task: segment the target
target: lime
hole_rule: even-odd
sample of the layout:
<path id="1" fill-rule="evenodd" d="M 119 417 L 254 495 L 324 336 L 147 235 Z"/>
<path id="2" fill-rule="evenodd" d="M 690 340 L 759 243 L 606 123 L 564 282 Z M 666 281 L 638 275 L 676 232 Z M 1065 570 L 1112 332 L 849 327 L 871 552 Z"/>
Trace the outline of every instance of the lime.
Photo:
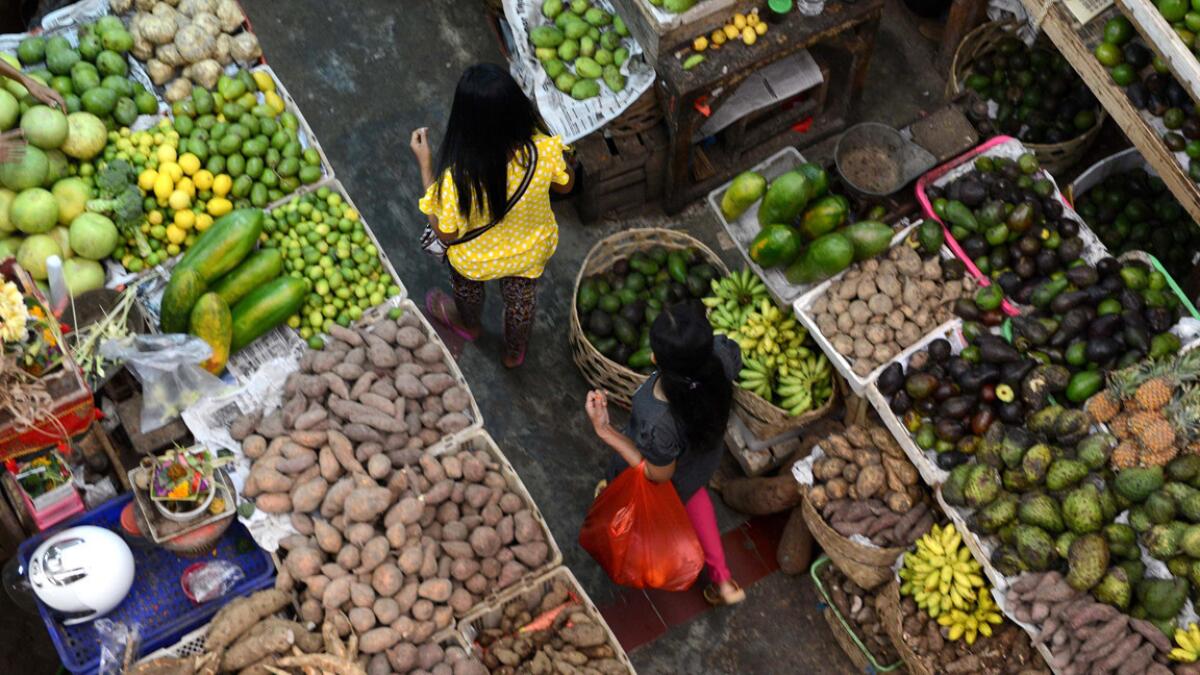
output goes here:
<path id="1" fill-rule="evenodd" d="M 1172 27 L 1179 38 L 1184 44 L 1190 48 L 1195 44 L 1195 34 L 1182 25 L 1177 25 Z"/>
<path id="2" fill-rule="evenodd" d="M 1186 145 L 1184 151 L 1190 159 L 1200 159 L 1200 140 L 1191 140 Z"/>
<path id="3" fill-rule="evenodd" d="M 1187 0 L 1157 0 L 1156 5 L 1159 11 L 1168 22 L 1175 22 L 1182 19 L 1190 8 L 1190 2 Z"/>
<path id="4" fill-rule="evenodd" d="M 1117 85 L 1124 87 L 1133 83 L 1137 79 L 1136 71 L 1128 64 L 1121 63 L 1112 68 L 1110 72 L 1112 78 Z"/>
<path id="5" fill-rule="evenodd" d="M 1073 124 L 1076 130 L 1080 132 L 1086 131 L 1092 128 L 1096 122 L 1096 113 L 1092 110 L 1083 110 L 1076 114 L 1073 119 Z"/>
<path id="6" fill-rule="evenodd" d="M 1098 61 L 1103 65 L 1110 68 L 1120 65 L 1123 61 L 1123 54 L 1119 46 L 1106 42 L 1102 42 L 1095 48 L 1095 55 Z"/>
<path id="7" fill-rule="evenodd" d="M 1134 33 L 1134 29 L 1130 21 L 1125 16 L 1118 16 L 1111 19 L 1105 23 L 1103 31 L 1103 42 L 1117 45 L 1122 45 L 1130 39 L 1131 39 Z"/>
<path id="8" fill-rule="evenodd" d="M 1159 55 L 1155 55 L 1152 61 L 1152 66 L 1155 72 L 1161 74 L 1165 74 L 1169 72 L 1169 67 L 1165 60 L 1163 60 Z"/>

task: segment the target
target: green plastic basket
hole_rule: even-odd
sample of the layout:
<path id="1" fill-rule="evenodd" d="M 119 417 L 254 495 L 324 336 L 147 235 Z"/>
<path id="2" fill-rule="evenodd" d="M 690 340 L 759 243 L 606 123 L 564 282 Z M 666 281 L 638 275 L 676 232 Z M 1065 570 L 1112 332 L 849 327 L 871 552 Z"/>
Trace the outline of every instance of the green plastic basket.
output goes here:
<path id="1" fill-rule="evenodd" d="M 866 672 L 871 673 L 883 673 L 895 671 L 903 667 L 903 661 L 899 660 L 889 665 L 881 665 L 870 651 L 858 637 L 855 631 L 833 602 L 824 586 L 819 574 L 820 569 L 831 562 L 828 556 L 822 555 L 810 566 L 810 574 L 824 601 L 824 605 L 829 608 L 853 643 L 865 657 L 870 665 Z"/>

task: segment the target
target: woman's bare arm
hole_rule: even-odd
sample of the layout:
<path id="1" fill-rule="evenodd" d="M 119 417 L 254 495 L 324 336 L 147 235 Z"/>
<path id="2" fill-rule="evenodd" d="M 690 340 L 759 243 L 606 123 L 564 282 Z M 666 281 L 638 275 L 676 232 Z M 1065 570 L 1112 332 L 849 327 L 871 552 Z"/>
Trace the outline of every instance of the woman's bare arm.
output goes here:
<path id="1" fill-rule="evenodd" d="M 574 186 L 575 180 L 574 161 L 566 161 L 566 171 L 569 177 L 568 183 L 562 184 L 551 182 L 550 189 L 556 193 L 565 194 L 571 192 Z M 566 160 L 566 156 L 564 153 L 564 160 Z"/>
<path id="2" fill-rule="evenodd" d="M 586 410 L 598 437 L 613 449 L 631 467 L 636 467 L 644 461 L 644 456 L 629 437 L 617 430 L 609 422 L 607 410 L 607 399 L 604 392 L 597 390 L 589 392 L 586 405 Z M 659 466 L 646 462 L 644 473 L 652 482 L 666 482 L 672 478 L 676 468 L 675 462 L 665 466 Z"/>
<path id="3" fill-rule="evenodd" d="M 19 69 L 0 59 L 0 75 L 16 81 L 26 88 L 35 99 L 49 106 L 57 108 L 65 113 L 66 109 L 65 101 L 59 92 L 22 73 Z"/>

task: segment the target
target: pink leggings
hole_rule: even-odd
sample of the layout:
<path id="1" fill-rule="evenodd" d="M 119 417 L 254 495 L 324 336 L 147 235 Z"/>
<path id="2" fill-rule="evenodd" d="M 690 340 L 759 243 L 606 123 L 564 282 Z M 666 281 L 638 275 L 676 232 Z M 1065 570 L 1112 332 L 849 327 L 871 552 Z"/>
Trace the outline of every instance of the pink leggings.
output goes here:
<path id="1" fill-rule="evenodd" d="M 686 503 L 685 508 L 703 549 L 709 581 L 715 585 L 731 579 L 732 575 L 728 569 L 713 506 L 706 489 L 701 486 Z"/>

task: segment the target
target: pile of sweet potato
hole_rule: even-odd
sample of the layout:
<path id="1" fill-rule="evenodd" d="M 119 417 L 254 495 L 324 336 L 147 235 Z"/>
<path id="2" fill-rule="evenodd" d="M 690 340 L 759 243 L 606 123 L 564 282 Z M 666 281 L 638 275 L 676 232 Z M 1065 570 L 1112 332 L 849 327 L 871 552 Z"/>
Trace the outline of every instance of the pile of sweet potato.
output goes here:
<path id="1" fill-rule="evenodd" d="M 498 458 L 485 449 L 429 447 L 445 432 L 456 431 L 468 422 L 469 398 L 444 371 L 445 352 L 419 330 L 416 318 L 402 317 L 397 321 L 384 318 L 352 330 L 338 328 L 324 351 L 305 353 L 300 372 L 287 379 L 288 404 L 263 418 L 238 420 L 232 429 L 252 463 L 243 493 L 265 511 L 288 514 L 296 533 L 281 540 L 283 567 L 276 586 L 285 590 L 300 589 L 300 618 L 318 625 L 330 619 L 339 635 L 359 634 L 359 650 L 370 655 L 387 652 L 400 642 L 421 644 L 494 591 L 509 586 L 550 560 L 549 535 L 533 506 L 511 486 Z M 327 370 L 325 361 L 331 354 L 343 359 Z"/>
<path id="2" fill-rule="evenodd" d="M 522 594 L 504 606 L 497 616 L 485 616 L 478 621 L 483 624 L 476 638 L 482 650 L 482 661 L 491 673 L 502 675 L 521 673 L 532 675 L 554 675 L 566 673 L 582 675 L 626 675 L 630 672 L 618 657 L 602 622 L 581 603 L 576 601 L 568 584 L 561 580 L 555 580 L 544 591 Z M 541 625 L 539 618 L 548 622 L 544 627 L 532 628 L 530 624 Z"/>
<path id="3" fill-rule="evenodd" d="M 1050 670 L 1032 645 L 1029 636 L 1017 625 L 1009 621 L 994 627 L 991 636 L 980 636 L 970 646 L 962 639 L 952 641 L 946 638 L 946 629 L 917 607 L 911 596 L 903 596 L 901 600 L 902 636 L 906 644 L 927 666 L 931 671 L 940 675 L 975 675 L 979 673 L 994 673 L 998 675 L 1049 675 Z"/>
<path id="4" fill-rule="evenodd" d="M 1170 672 L 1168 656 L 1173 646 L 1170 639 L 1151 622 L 1128 616 L 1112 606 L 1095 600 L 1091 595 L 1074 590 L 1058 571 L 1024 574 L 1011 584 L 1006 596 L 1007 608 L 1017 620 L 1038 625 L 1041 629 L 1034 642 L 1046 644 L 1053 656 L 1053 664 L 1059 672 L 1076 675 L 1087 673 L 1104 673 L 1166 675 Z"/>
<path id="5" fill-rule="evenodd" d="M 852 425 L 843 432 L 830 434 L 818 443 L 825 455 L 813 461 L 814 485 L 807 491 L 807 500 L 841 536 L 862 535 L 879 547 L 909 546 L 933 526 L 934 515 L 918 473 L 888 430 L 881 427 Z"/>

